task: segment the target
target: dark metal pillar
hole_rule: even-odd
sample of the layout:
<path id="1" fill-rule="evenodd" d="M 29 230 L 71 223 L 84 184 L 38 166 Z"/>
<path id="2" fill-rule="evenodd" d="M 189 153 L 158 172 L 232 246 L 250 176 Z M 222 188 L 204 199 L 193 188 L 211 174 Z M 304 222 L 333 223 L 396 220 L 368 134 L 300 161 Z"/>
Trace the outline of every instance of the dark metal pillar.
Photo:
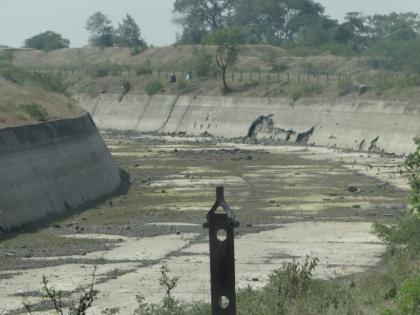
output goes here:
<path id="1" fill-rule="evenodd" d="M 214 205 L 207 215 L 207 224 L 204 225 L 209 228 L 211 283 L 212 315 L 236 315 L 236 301 L 235 278 L 234 234 L 234 228 L 240 225 L 236 220 L 234 212 L 230 208 L 225 201 L 224 194 L 224 187 L 217 187 L 216 194 L 216 201 Z M 215 213 L 219 207 L 223 208 L 224 213 Z"/>

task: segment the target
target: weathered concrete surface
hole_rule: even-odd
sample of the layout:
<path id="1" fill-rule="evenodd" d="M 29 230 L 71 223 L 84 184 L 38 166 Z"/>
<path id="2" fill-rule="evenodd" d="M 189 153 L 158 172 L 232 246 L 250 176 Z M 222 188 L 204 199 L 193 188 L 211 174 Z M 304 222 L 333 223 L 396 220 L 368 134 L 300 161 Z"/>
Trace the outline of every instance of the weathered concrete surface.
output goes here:
<path id="1" fill-rule="evenodd" d="M 120 172 L 117 166 L 112 161 L 110 154 L 90 116 L 86 114 L 78 118 L 65 120 L 60 120 L 32 125 L 0 130 L 0 229 L 6 231 L 43 218 L 50 214 L 61 214 L 70 209 L 74 209 L 99 198 L 116 190 L 121 183 Z"/>
<path id="2" fill-rule="evenodd" d="M 99 129 L 134 130 L 143 132 L 174 133 L 183 132 L 189 135 L 199 135 L 206 132 L 212 135 L 226 138 L 251 136 L 256 138 L 295 142 L 359 151 L 384 152 L 404 155 L 414 150 L 413 138 L 420 135 L 420 105 L 401 102 L 332 100 L 328 99 L 302 99 L 295 102 L 285 98 L 243 98 L 200 96 L 168 96 L 158 95 L 151 98 L 143 95 L 128 95 L 119 103 L 119 95 L 103 94 L 95 98 L 84 95 L 79 96 L 80 106 L 91 113 Z"/>

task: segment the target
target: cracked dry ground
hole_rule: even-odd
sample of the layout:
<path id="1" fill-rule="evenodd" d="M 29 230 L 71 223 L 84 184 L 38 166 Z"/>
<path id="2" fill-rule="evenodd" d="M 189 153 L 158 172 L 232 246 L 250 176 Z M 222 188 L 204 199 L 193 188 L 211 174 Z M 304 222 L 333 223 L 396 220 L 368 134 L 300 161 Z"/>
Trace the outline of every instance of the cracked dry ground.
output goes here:
<path id="1" fill-rule="evenodd" d="M 0 309 L 12 314 L 24 313 L 22 307 L 23 299 L 35 305 L 35 309 L 48 313 L 49 304 L 43 303 L 39 291 L 43 274 L 48 276 L 52 285 L 64 291 L 67 297 L 76 296 L 78 288 L 89 283 L 93 267 L 97 265 L 96 289 L 100 292 L 92 312 L 97 314 L 105 308 L 120 307 L 122 314 L 131 314 L 136 305 L 135 296 L 141 294 L 150 302 L 157 302 L 164 294 L 159 286 L 160 268 L 164 263 L 169 267 L 172 275 L 180 278 L 175 297 L 188 302 L 209 300 L 209 267 L 207 231 L 202 228 L 206 213 L 214 201 L 215 186 L 225 184 L 227 201 L 236 212 L 241 225 L 237 231 L 236 246 L 237 286 L 263 287 L 270 272 L 292 258 L 317 257 L 321 260 L 316 276 L 327 278 L 360 272 L 378 263 L 385 247 L 371 233 L 371 223 L 376 220 L 388 220 L 404 209 L 404 191 L 376 178 L 392 176 L 399 159 L 355 154 L 347 160 L 342 158 L 345 154 L 324 150 L 320 156 L 315 149 L 300 147 L 259 147 L 222 143 L 210 139 L 206 140 L 152 137 L 108 133 L 104 135 L 115 160 L 130 176 L 131 186 L 127 194 L 112 198 L 94 208 L 61 220 L 34 232 L 21 233 L 0 242 Z M 356 170 L 366 167 L 374 168 L 377 177 L 362 176 Z"/>

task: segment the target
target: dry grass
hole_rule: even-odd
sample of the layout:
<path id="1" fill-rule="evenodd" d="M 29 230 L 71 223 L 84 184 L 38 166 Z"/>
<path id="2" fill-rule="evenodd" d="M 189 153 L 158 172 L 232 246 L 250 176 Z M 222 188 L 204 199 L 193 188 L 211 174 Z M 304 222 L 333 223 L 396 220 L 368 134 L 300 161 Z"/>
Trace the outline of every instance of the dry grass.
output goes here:
<path id="1" fill-rule="evenodd" d="M 32 50 L 14 50 L 14 64 L 20 66 L 40 68 L 59 67 L 70 67 L 83 68 L 87 66 L 109 62 L 129 66 L 134 66 L 146 61 L 150 61 L 154 69 L 171 70 L 187 70 L 193 55 L 194 46 L 174 46 L 168 47 L 150 48 L 137 55 L 132 56 L 130 49 L 122 48 L 88 48 L 64 49 L 48 52 Z M 320 68 L 328 68 L 331 73 L 348 72 L 357 72 L 363 70 L 364 63 L 362 59 L 354 58 L 351 59 L 329 55 L 324 55 L 305 57 L 300 57 L 292 56 L 284 49 L 272 46 L 262 45 L 254 45 L 252 46 L 242 46 L 240 51 L 239 60 L 236 66 L 237 71 L 260 71 L 268 70 L 269 66 L 264 61 L 264 56 L 269 54 L 274 56 L 277 62 L 285 63 L 289 66 L 289 70 L 294 73 L 303 72 L 303 65 L 311 63 Z M 206 46 L 210 52 L 214 52 L 216 47 L 210 46 Z"/>
<path id="2" fill-rule="evenodd" d="M 0 78 L 0 128 L 37 122 L 36 118 L 32 116 L 25 110 L 25 106 L 30 105 L 36 105 L 40 108 L 46 109 L 45 110 L 49 119 L 58 119 L 70 117 L 74 117 L 80 114 L 81 110 L 76 106 L 75 106 L 73 101 L 66 96 L 56 92 L 49 92 L 35 85 L 29 84 L 17 85 L 1 77 Z"/>

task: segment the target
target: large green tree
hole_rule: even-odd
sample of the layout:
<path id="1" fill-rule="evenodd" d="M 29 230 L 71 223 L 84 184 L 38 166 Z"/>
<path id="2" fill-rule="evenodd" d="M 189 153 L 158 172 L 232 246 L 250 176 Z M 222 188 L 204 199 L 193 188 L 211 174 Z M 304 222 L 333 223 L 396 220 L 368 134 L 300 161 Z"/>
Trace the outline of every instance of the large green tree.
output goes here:
<path id="1" fill-rule="evenodd" d="M 90 16 L 87 21 L 86 28 L 90 34 L 89 41 L 90 45 L 96 47 L 113 47 L 113 41 L 114 29 L 111 20 L 105 15 L 101 12 L 97 12 Z"/>
<path id="2" fill-rule="evenodd" d="M 418 14 L 410 12 L 406 13 L 392 13 L 388 15 L 374 15 L 367 18 L 367 22 L 369 26 L 370 30 L 371 37 L 376 40 L 411 40 L 417 37 L 417 35 L 420 30 L 420 18 Z"/>
<path id="3" fill-rule="evenodd" d="M 65 48 L 69 48 L 70 42 L 68 39 L 64 39 L 60 34 L 50 31 L 45 32 L 41 33 L 25 40 L 24 45 L 25 48 L 31 48 L 41 50 L 48 51 Z"/>
<path id="4" fill-rule="evenodd" d="M 126 47 L 142 47 L 147 45 L 141 36 L 140 28 L 134 19 L 131 15 L 127 14 L 126 16 L 119 25 L 115 34 L 114 41 L 117 46 Z"/>
<path id="5" fill-rule="evenodd" d="M 180 36 L 181 41 L 189 43 L 201 43 L 206 34 L 213 32 L 226 26 L 233 13 L 233 11 L 235 0 L 175 0 L 174 7 L 175 16 L 174 21 L 182 27 L 182 32 Z"/>

